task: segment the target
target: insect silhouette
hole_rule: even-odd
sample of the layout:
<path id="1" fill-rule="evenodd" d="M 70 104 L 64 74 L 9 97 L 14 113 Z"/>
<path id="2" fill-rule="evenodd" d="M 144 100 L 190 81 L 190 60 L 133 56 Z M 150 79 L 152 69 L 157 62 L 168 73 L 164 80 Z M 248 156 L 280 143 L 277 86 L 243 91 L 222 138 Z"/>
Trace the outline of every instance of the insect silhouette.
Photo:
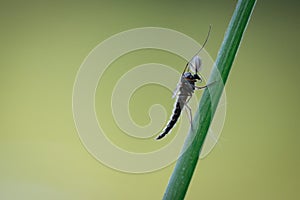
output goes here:
<path id="1" fill-rule="evenodd" d="M 180 79 L 176 89 L 173 95 L 173 99 L 176 95 L 178 97 L 177 98 L 173 112 L 173 113 L 167 125 L 164 129 L 163 132 L 156 137 L 156 140 L 159 140 L 166 136 L 171 130 L 179 119 L 181 112 L 184 107 L 188 109 L 190 114 L 190 122 L 192 126 L 192 113 L 191 109 L 188 105 L 188 103 L 192 96 L 194 92 L 194 90 L 198 90 L 203 89 L 207 87 L 213 83 L 208 84 L 204 86 L 196 86 L 195 83 L 197 82 L 201 83 L 203 79 L 202 78 L 200 74 L 197 73 L 200 69 L 202 62 L 198 55 L 200 52 L 204 47 L 208 40 L 210 33 L 211 29 L 211 25 L 209 28 L 208 34 L 204 43 L 200 49 L 192 58 L 186 65 Z M 194 72 L 194 74 L 190 72 L 190 71 Z"/>

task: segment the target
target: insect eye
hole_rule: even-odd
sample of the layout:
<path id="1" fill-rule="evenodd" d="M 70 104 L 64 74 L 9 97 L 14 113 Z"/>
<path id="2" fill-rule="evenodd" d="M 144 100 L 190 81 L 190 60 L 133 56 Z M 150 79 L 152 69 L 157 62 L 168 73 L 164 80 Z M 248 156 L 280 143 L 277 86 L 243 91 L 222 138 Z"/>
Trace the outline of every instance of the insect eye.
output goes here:
<path id="1" fill-rule="evenodd" d="M 201 79 L 198 74 L 194 74 L 193 78 L 196 79 L 201 80 Z"/>

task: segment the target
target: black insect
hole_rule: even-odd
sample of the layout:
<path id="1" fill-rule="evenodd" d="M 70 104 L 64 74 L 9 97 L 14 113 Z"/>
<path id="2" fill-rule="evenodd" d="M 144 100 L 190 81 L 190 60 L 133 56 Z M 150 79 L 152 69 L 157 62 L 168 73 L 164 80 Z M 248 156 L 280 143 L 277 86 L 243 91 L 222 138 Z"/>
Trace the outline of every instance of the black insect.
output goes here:
<path id="1" fill-rule="evenodd" d="M 196 81 L 197 82 L 201 83 L 202 81 L 201 75 L 197 74 L 201 66 L 201 60 L 198 55 L 200 52 L 204 47 L 209 37 L 211 28 L 210 26 L 209 31 L 207 37 L 203 45 L 199 51 L 196 54 L 186 65 L 182 74 L 176 90 L 175 91 L 173 95 L 173 97 L 177 95 L 177 100 L 175 104 L 175 107 L 173 111 L 173 114 L 167 125 L 161 134 L 155 138 L 158 140 L 166 136 L 174 126 L 179 118 L 182 110 L 185 105 L 188 110 L 189 110 L 190 116 L 190 121 L 192 124 L 192 113 L 191 109 L 188 105 L 188 103 L 196 89 L 203 89 L 209 86 L 210 84 L 200 87 L 195 85 Z M 195 73 L 193 74 L 188 70 L 194 71 Z"/>

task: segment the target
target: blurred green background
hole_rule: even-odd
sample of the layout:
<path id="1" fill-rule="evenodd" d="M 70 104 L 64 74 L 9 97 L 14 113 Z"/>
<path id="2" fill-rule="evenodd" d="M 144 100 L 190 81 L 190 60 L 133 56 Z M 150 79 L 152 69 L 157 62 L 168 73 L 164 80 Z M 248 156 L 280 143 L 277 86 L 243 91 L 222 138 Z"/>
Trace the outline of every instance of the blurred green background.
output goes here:
<path id="1" fill-rule="evenodd" d="M 213 29 L 206 50 L 215 58 L 237 1 L 212 0 L 194 1 L 51 1 L 16 1 L 0 1 L 0 86 L 1 90 L 0 107 L 0 199 L 136 199 L 161 199 L 174 165 L 169 166 L 161 170 L 146 174 L 129 174 L 116 171 L 101 164 L 89 154 L 81 143 L 75 128 L 72 113 L 72 90 L 77 71 L 86 56 L 99 43 L 114 34 L 133 28 L 151 26 L 170 28 L 186 34 L 201 43 L 207 32 L 208 25 L 212 23 Z M 298 82 L 300 71 L 298 62 L 300 25 L 299 20 L 299 3 L 295 1 L 264 0 L 257 3 L 226 86 L 227 98 L 227 115 L 220 141 L 211 154 L 205 159 L 199 162 L 187 194 L 186 199 L 300 199 L 300 162 L 299 93 Z M 143 119 L 144 111 L 134 117 Z M 168 98 L 171 94 L 166 94 L 163 101 Z M 167 109 L 171 112 L 173 102 Z"/>

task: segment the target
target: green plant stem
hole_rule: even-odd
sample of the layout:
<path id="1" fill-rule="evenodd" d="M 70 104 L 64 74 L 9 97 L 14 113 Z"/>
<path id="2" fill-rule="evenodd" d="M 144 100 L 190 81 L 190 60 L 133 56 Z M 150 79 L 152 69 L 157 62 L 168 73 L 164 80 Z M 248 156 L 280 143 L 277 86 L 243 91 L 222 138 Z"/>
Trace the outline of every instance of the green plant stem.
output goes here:
<path id="1" fill-rule="evenodd" d="M 222 44 L 218 53 L 217 58 L 209 79 L 209 82 L 217 81 L 215 83 L 204 90 L 197 112 L 193 121 L 193 127 L 190 131 L 183 147 L 182 153 L 177 162 L 168 184 L 167 188 L 164 194 L 163 200 L 179 200 L 184 199 L 185 196 L 199 157 L 201 149 L 205 140 L 209 127 L 215 112 L 225 84 L 229 74 L 232 64 L 237 52 L 240 43 L 255 4 L 256 0 L 239 0 L 228 27 Z"/>

